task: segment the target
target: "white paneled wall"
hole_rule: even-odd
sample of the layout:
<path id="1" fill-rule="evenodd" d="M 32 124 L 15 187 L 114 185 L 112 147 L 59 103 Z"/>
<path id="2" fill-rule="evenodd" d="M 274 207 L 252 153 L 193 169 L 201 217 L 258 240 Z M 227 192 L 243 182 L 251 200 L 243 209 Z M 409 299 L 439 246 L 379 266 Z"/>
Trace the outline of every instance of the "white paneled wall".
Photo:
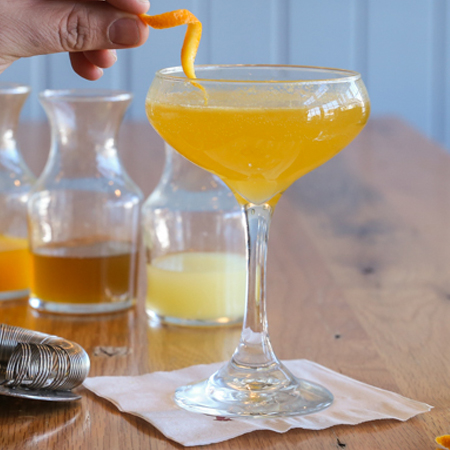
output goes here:
<path id="1" fill-rule="evenodd" d="M 450 0 L 171 0 L 152 0 L 151 14 L 155 14 L 178 8 L 188 8 L 204 23 L 204 33 L 196 63 L 284 63 L 328 66 L 354 69 L 362 72 L 371 97 L 373 115 L 394 114 L 401 116 L 430 137 L 442 143 L 450 150 Z M 185 27 L 169 30 L 152 30 L 148 42 L 139 49 L 118 52 L 119 61 L 98 82 L 88 82 L 76 76 L 71 70 L 67 55 L 51 55 L 19 61 L 1 75 L 0 79 L 31 84 L 34 93 L 24 109 L 23 119 L 44 118 L 43 112 L 37 102 L 36 93 L 45 88 L 97 87 L 126 89 L 134 92 L 135 98 L 128 114 L 129 118 L 145 120 L 144 99 L 155 71 L 166 66 L 178 65 Z"/>

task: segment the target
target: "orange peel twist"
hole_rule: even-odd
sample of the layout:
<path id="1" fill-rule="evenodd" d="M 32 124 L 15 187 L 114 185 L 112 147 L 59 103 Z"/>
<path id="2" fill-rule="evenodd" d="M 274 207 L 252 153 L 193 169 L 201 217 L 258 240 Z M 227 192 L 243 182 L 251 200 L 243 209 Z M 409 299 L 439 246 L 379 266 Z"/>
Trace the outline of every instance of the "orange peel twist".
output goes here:
<path id="1" fill-rule="evenodd" d="M 156 29 L 164 29 L 187 24 L 187 28 L 181 52 L 181 60 L 183 71 L 188 78 L 194 79 L 196 78 L 194 66 L 195 59 L 202 34 L 202 24 L 191 12 L 185 9 L 180 9 L 157 15 L 152 15 L 142 14 L 138 16 L 149 26 Z"/>
<path id="2" fill-rule="evenodd" d="M 450 435 L 442 435 L 444 436 L 439 436 L 435 438 L 436 443 L 437 443 L 444 448 L 449 449 L 450 449 Z"/>

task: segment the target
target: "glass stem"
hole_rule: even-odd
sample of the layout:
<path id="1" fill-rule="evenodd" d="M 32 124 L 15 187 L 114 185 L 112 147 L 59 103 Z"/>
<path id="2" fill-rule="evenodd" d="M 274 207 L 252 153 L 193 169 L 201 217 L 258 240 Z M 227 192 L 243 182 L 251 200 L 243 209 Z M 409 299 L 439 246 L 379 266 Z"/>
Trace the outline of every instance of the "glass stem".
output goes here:
<path id="1" fill-rule="evenodd" d="M 232 359 L 233 363 L 241 366 L 256 367 L 266 367 L 278 362 L 271 345 L 269 338 L 266 305 L 266 273 L 267 249 L 269 230 L 273 208 L 267 204 L 255 205 L 250 203 L 242 207 L 246 220 L 247 264 L 247 291 L 246 308 L 241 339 Z"/>

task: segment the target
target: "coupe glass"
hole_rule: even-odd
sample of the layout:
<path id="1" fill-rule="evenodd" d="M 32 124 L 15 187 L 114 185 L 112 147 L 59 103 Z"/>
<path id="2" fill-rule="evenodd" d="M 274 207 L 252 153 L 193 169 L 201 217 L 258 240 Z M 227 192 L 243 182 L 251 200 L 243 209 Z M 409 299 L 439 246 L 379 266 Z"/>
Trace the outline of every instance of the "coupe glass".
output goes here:
<path id="1" fill-rule="evenodd" d="M 360 75 L 354 71 L 300 66 L 251 65 L 211 66 L 196 66 L 197 83 L 191 83 L 184 76 L 181 67 L 165 69 L 157 73 L 148 93 L 146 107 L 149 121 L 167 143 L 189 160 L 220 177 L 232 190 L 242 207 L 247 226 L 247 300 L 241 340 L 230 361 L 207 380 L 179 388 L 175 394 L 175 403 L 188 410 L 216 416 L 287 416 L 308 414 L 322 410 L 332 404 L 333 396 L 326 388 L 294 376 L 276 357 L 269 339 L 266 309 L 266 255 L 270 220 L 276 204 L 282 194 L 294 181 L 327 161 L 352 141 L 363 128 L 368 119 L 370 107 L 368 96 Z"/>

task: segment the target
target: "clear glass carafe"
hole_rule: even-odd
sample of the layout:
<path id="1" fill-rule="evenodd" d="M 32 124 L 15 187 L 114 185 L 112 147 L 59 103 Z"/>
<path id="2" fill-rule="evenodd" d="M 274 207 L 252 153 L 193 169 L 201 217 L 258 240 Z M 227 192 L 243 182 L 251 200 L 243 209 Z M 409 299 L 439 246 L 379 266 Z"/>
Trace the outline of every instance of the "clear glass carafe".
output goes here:
<path id="1" fill-rule="evenodd" d="M 54 91 L 48 90 L 40 94 L 40 100 L 48 116 L 52 132 L 52 142 L 48 161 L 32 192 L 28 205 L 32 269 L 30 305 L 37 309 L 51 312 L 88 314 L 114 311 L 128 308 L 133 304 L 136 294 L 137 263 L 138 257 L 141 192 L 125 171 L 119 158 L 116 146 L 117 133 L 124 114 L 132 98 L 131 94 L 121 91 L 99 90 L 80 90 Z"/>
<path id="2" fill-rule="evenodd" d="M 0 82 L 0 300 L 24 297 L 28 295 L 30 272 L 30 262 L 28 249 L 27 228 L 27 203 L 30 190 L 35 180 L 32 174 L 26 165 L 19 151 L 16 140 L 16 132 L 20 114 L 22 107 L 30 92 L 30 87 L 12 83 Z"/>
<path id="3" fill-rule="evenodd" d="M 239 205 L 230 190 L 217 178 L 196 166 L 166 145 L 166 162 L 160 183 L 143 205 L 143 230 L 147 268 L 147 287 L 146 310 L 151 319 L 178 325 L 205 326 L 239 323 L 243 318 L 245 303 L 245 276 L 246 270 L 244 221 Z"/>

